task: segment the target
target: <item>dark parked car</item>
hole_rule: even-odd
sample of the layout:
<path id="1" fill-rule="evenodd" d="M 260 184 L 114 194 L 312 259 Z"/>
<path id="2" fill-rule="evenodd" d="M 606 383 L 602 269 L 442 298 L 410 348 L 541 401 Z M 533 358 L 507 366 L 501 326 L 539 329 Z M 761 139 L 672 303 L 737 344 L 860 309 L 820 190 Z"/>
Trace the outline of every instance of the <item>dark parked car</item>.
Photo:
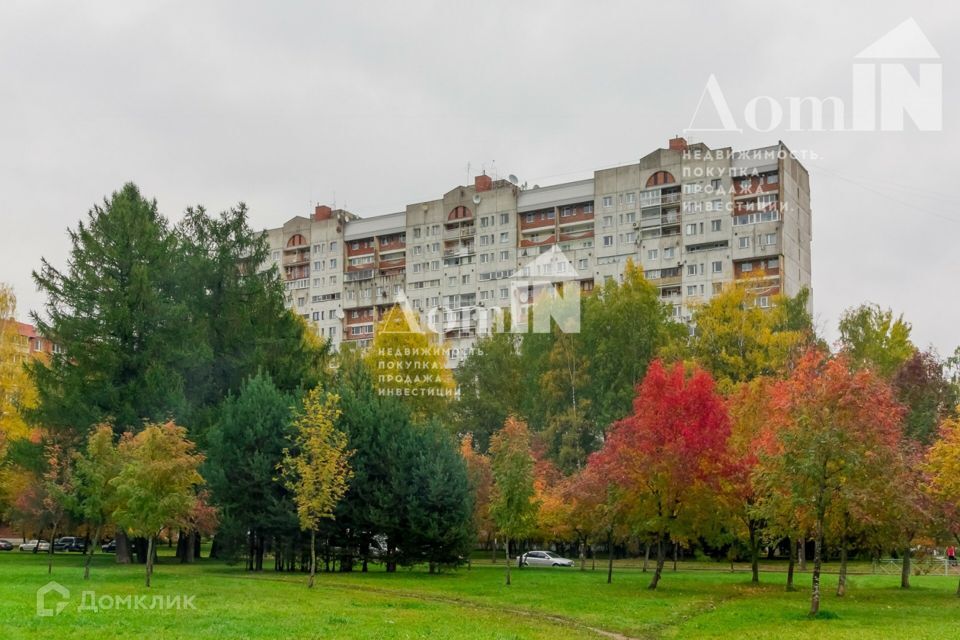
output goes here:
<path id="1" fill-rule="evenodd" d="M 11 551 L 13 548 L 13 544 L 6 540 L 0 540 L 0 551 Z"/>
<path id="2" fill-rule="evenodd" d="M 83 553 L 86 548 L 86 542 L 83 538 L 71 536 L 67 536 L 56 539 L 54 543 L 54 550 L 57 551 L 76 552 Z"/>
<path id="3" fill-rule="evenodd" d="M 116 540 L 112 540 L 104 544 L 103 544 L 101 548 L 104 553 L 116 553 Z"/>

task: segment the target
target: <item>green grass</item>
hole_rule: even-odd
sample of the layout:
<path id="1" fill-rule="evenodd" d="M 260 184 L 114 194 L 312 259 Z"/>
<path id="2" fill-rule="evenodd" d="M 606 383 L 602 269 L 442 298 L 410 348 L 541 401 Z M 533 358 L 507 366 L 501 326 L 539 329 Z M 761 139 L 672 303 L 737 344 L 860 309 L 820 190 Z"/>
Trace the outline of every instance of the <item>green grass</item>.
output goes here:
<path id="1" fill-rule="evenodd" d="M 650 576 L 637 569 L 617 569 L 612 586 L 606 584 L 604 571 L 537 569 L 513 570 L 513 586 L 503 585 L 503 566 L 475 563 L 472 569 L 431 575 L 420 569 L 387 574 L 377 567 L 367 574 L 319 574 L 316 588 L 307 590 L 303 574 L 247 573 L 240 568 L 209 561 L 183 566 L 163 557 L 155 570 L 153 588 L 144 588 L 142 566 L 115 566 L 111 556 L 96 557 L 90 582 L 82 581 L 82 556 L 57 554 L 52 576 L 47 576 L 45 557 L 15 552 L 0 553 L 0 638 L 96 639 L 119 638 L 274 638 L 290 640 L 305 638 L 480 638 L 503 639 L 538 638 L 599 638 L 601 631 L 633 638 L 898 638 L 917 640 L 957 637 L 960 626 L 960 601 L 955 594 L 957 577 L 913 576 L 913 590 L 899 590 L 899 576 L 852 575 L 847 597 L 834 597 L 835 576 L 825 576 L 821 618 L 807 620 L 809 574 L 797 574 L 798 592 L 786 593 L 784 573 L 763 573 L 761 586 L 750 585 L 749 574 L 712 570 L 666 571 L 660 589 L 652 593 L 645 588 Z M 192 596 L 197 609 L 77 611 L 83 590 L 94 590 L 98 596 Z M 68 607 L 58 616 L 43 618 L 36 616 L 36 590 L 52 578 L 72 591 Z"/>

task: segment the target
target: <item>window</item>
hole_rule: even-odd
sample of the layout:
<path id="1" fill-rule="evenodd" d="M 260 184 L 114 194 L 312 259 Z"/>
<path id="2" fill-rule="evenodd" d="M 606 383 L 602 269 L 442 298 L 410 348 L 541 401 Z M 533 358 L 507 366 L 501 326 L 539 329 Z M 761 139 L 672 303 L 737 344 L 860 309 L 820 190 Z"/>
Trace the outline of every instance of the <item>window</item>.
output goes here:
<path id="1" fill-rule="evenodd" d="M 718 232 L 722 230 L 722 220 L 718 219 L 716 220 L 711 220 L 711 232 Z"/>
<path id="2" fill-rule="evenodd" d="M 741 268 L 741 272 L 750 272 L 754 269 L 753 268 L 752 262 L 743 262 L 745 263 L 741 263 L 740 268 Z"/>
<path id="3" fill-rule="evenodd" d="M 636 193 L 634 192 L 628 192 L 626 195 L 626 203 L 628 204 L 632 204 L 636 203 Z"/>
<path id="4" fill-rule="evenodd" d="M 280 251 L 275 249 L 272 253 L 272 257 L 273 261 L 279 261 L 280 255 Z"/>
<path id="5" fill-rule="evenodd" d="M 607 227 L 609 227 L 613 225 L 613 216 L 608 215 L 603 217 L 602 222 L 602 226 L 606 228 Z"/>
<path id="6" fill-rule="evenodd" d="M 777 237 L 776 233 L 766 233 L 761 238 L 761 244 L 765 246 L 775 246 L 777 243 Z"/>
<path id="7" fill-rule="evenodd" d="M 721 273 L 722 271 L 722 262 L 720 261 L 713 261 L 712 264 L 712 273 Z"/>
<path id="8" fill-rule="evenodd" d="M 713 283 L 712 284 L 712 292 L 714 295 L 719 294 L 723 291 L 722 290 L 723 284 L 719 282 L 715 282 Z"/>
<path id="9" fill-rule="evenodd" d="M 509 294 L 509 289 L 507 288 L 500 288 L 499 293 L 500 298 L 503 299 L 507 299 Z"/>
<path id="10" fill-rule="evenodd" d="M 418 255 L 416 256 L 422 255 L 423 251 L 423 249 L 422 245 L 415 245 L 413 249 L 413 255 Z"/>
<path id="11" fill-rule="evenodd" d="M 741 236 L 739 239 L 739 248 L 743 249 L 751 247 L 751 238 L 748 236 Z"/>
<path id="12" fill-rule="evenodd" d="M 691 285 L 687 286 L 687 295 L 690 296 L 695 296 L 697 293 L 697 286 L 695 285 Z"/>
<path id="13" fill-rule="evenodd" d="M 770 269 L 778 269 L 779 267 L 779 258 L 772 258 L 774 259 L 770 259 L 767 263 L 767 268 Z"/>
<path id="14" fill-rule="evenodd" d="M 758 296 L 757 303 L 759 307 L 764 309 L 769 308 L 770 305 L 768 296 Z"/>
<path id="15" fill-rule="evenodd" d="M 602 201 L 602 205 L 604 208 L 608 208 L 612 206 L 613 204 L 613 197 L 611 196 L 603 196 Z"/>
<path id="16" fill-rule="evenodd" d="M 331 252 L 336 250 L 337 248 L 337 242 L 332 240 L 329 244 L 329 249 Z"/>
<path id="17" fill-rule="evenodd" d="M 711 189 L 713 192 L 717 192 L 720 190 L 721 186 L 721 180 L 719 179 L 712 179 L 710 185 Z"/>
<path id="18" fill-rule="evenodd" d="M 587 258 L 582 258 L 578 260 L 578 269 L 584 270 L 588 268 L 589 262 Z"/>
<path id="19" fill-rule="evenodd" d="M 329 261 L 329 265 L 331 269 L 333 269 L 337 267 L 337 259 L 332 257 Z"/>
<path id="20" fill-rule="evenodd" d="M 694 223 L 690 224 L 686 224 L 686 235 L 692 235 L 696 234 L 697 230 L 697 225 Z"/>
<path id="21" fill-rule="evenodd" d="M 613 237 L 612 235 L 608 235 L 603 237 L 603 246 L 608 247 L 613 246 Z"/>
<path id="22" fill-rule="evenodd" d="M 562 208 L 561 215 L 561 217 L 567 217 L 572 216 L 574 212 L 572 207 L 568 206 Z"/>
<path id="23" fill-rule="evenodd" d="M 502 244 L 510 242 L 509 241 L 509 232 L 501 232 L 500 234 L 500 238 L 499 242 Z"/>
<path id="24" fill-rule="evenodd" d="M 329 278 L 330 285 L 331 284 L 335 284 L 337 281 L 337 276 L 335 275 L 331 275 Z"/>
<path id="25" fill-rule="evenodd" d="M 431 266 L 431 270 L 436 271 L 440 270 L 440 261 L 438 260 L 432 260 L 430 264 Z"/>
<path id="26" fill-rule="evenodd" d="M 508 250 L 501 250 L 499 254 L 499 259 L 502 261 L 511 259 L 510 258 L 510 251 Z"/>
<path id="27" fill-rule="evenodd" d="M 500 224 L 503 225 L 508 224 L 510 220 L 510 216 L 509 213 L 501 213 L 500 216 Z"/>
<path id="28" fill-rule="evenodd" d="M 675 247 L 667 247 L 663 249 L 663 259 L 670 259 L 674 258 L 675 254 Z"/>
<path id="29" fill-rule="evenodd" d="M 588 203 L 583 206 L 583 213 L 588 214 L 592 214 L 593 212 L 593 203 Z"/>
<path id="30" fill-rule="evenodd" d="M 721 199 L 713 199 L 709 204 L 708 210 L 717 211 L 721 211 L 723 208 L 723 204 Z"/>
<path id="31" fill-rule="evenodd" d="M 697 265 L 695 264 L 691 264 L 687 265 L 687 275 L 690 276 L 696 276 L 697 274 Z"/>
<path id="32" fill-rule="evenodd" d="M 422 228 L 420 227 L 415 227 L 413 230 L 413 236 L 416 240 L 417 239 L 421 238 L 422 234 Z"/>
<path id="33" fill-rule="evenodd" d="M 766 183 L 769 184 L 774 184 L 778 183 L 779 179 L 778 178 L 778 174 L 772 173 L 774 174 L 768 174 L 766 177 Z"/>
<path id="34" fill-rule="evenodd" d="M 651 249 L 647 251 L 647 259 L 650 260 L 655 260 L 658 258 L 659 250 L 657 249 Z"/>
<path id="35" fill-rule="evenodd" d="M 448 275 L 447 280 L 449 286 L 455 286 L 457 282 L 457 280 L 456 276 L 449 276 Z"/>

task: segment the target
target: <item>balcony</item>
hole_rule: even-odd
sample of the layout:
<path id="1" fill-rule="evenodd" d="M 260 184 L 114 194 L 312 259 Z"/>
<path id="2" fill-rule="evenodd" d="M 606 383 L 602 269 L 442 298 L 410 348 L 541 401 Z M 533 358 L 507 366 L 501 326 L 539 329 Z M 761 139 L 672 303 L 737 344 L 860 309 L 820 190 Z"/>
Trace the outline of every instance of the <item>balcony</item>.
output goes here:
<path id="1" fill-rule="evenodd" d="M 476 229 L 475 225 L 471 223 L 467 225 L 444 226 L 443 237 L 445 239 L 456 239 L 475 235 Z"/>
<path id="2" fill-rule="evenodd" d="M 308 248 L 294 253 L 284 253 L 282 263 L 285 266 L 291 266 L 309 263 L 310 261 L 310 252 Z"/>
<path id="3" fill-rule="evenodd" d="M 362 269 L 364 270 L 352 271 L 348 271 L 344 276 L 344 282 L 354 282 L 371 279 L 374 277 L 374 269 Z"/>

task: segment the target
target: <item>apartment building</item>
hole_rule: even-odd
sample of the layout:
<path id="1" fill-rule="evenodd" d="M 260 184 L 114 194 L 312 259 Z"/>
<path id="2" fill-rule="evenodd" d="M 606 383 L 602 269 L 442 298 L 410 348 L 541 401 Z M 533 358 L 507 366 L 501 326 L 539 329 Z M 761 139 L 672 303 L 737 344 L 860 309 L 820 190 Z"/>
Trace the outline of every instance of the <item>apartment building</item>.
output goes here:
<path id="1" fill-rule="evenodd" d="M 610 278 L 620 278 L 628 259 L 641 266 L 677 319 L 688 322 L 694 307 L 719 292 L 725 284 L 744 277 L 755 280 L 759 306 L 770 305 L 770 298 L 781 291 L 791 295 L 810 284 L 811 209 L 808 172 L 782 143 L 752 150 L 715 149 L 676 138 L 633 164 L 595 171 L 592 178 L 549 186 L 524 188 L 510 181 L 477 175 L 473 185 L 459 186 L 434 200 L 407 205 L 401 212 L 367 218 L 319 205 L 311 218 L 295 217 L 279 228 L 267 231 L 273 259 L 285 282 L 287 305 L 316 326 L 318 332 L 337 346 L 344 342 L 370 343 L 376 322 L 396 303 L 403 300 L 419 313 L 422 325 L 442 333 L 453 367 L 467 355 L 478 334 L 487 330 L 491 309 L 510 308 L 512 279 L 540 255 L 560 250 L 581 290 L 587 292 Z"/>

